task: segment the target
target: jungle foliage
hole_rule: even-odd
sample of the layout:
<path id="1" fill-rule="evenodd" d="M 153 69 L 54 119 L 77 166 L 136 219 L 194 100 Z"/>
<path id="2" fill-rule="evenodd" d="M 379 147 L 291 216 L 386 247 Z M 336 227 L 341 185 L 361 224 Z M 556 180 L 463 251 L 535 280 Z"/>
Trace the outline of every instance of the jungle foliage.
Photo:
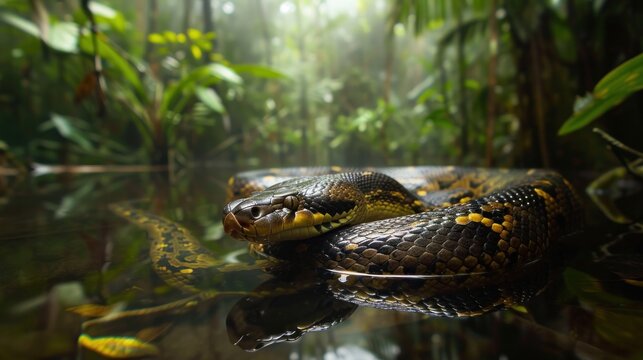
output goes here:
<path id="1" fill-rule="evenodd" d="M 640 93 L 628 96 L 641 88 L 643 3 L 635 0 L 614 2 L 577 0 L 542 1 L 492 0 L 404 0 L 400 1 L 260 0 L 218 1 L 211 0 L 111 2 L 82 0 L 61 2 L 4 0 L 0 2 L 0 37 L 4 50 L 0 56 L 0 139 L 6 150 L 23 163 L 98 164 L 189 164 L 199 162 L 232 162 L 243 165 L 346 164 L 433 164 L 448 163 L 515 166 L 597 166 L 611 158 L 600 148 L 600 140 L 587 129 L 559 137 L 597 119 L 600 125 L 622 141 L 636 145 L 642 132 Z M 599 80 L 622 63 L 620 69 Z"/>

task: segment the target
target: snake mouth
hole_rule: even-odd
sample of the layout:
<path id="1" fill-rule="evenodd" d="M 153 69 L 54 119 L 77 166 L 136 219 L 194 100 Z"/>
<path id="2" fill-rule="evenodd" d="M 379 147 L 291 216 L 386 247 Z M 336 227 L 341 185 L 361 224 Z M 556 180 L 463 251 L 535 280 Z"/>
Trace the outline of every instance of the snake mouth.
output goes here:
<path id="1" fill-rule="evenodd" d="M 239 222 L 236 217 L 233 213 L 228 213 L 225 217 L 223 223 L 224 228 L 224 232 L 229 234 L 235 238 L 244 237 L 245 233 L 244 229 Z"/>
<path id="2" fill-rule="evenodd" d="M 341 227 L 348 223 L 351 218 L 349 213 L 337 214 L 333 216 L 318 213 L 314 213 L 308 210 L 302 210 L 292 213 L 282 213 L 276 212 L 263 218 L 250 221 L 244 221 L 244 217 L 238 217 L 237 214 L 230 212 L 226 214 L 223 221 L 224 231 L 232 237 L 249 241 L 255 243 L 275 242 L 280 241 L 299 240 L 321 235 L 336 228 Z"/>

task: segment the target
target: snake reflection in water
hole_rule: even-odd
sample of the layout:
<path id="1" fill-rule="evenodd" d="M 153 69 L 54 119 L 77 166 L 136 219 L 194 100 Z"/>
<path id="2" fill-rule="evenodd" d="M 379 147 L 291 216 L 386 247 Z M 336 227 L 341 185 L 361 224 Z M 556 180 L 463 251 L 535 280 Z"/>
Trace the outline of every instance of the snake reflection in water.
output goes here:
<path id="1" fill-rule="evenodd" d="M 581 224 L 581 208 L 576 195 L 567 181 L 556 172 L 541 170 L 496 170 L 468 168 L 415 167 L 407 168 L 360 169 L 318 168 L 275 169 L 243 173 L 230 179 L 228 192 L 233 201 L 225 208 L 224 225 L 227 233 L 250 240 L 254 250 L 291 261 L 272 268 L 275 277 L 238 302 L 229 312 L 227 323 L 230 341 L 247 350 L 254 350 L 272 343 L 295 339 L 307 332 L 326 328 L 348 317 L 357 304 L 404 311 L 420 312 L 443 316 L 473 316 L 525 302 L 545 287 L 552 272 L 550 249 L 557 239 L 579 229 Z M 113 212 L 148 230 L 152 243 L 150 250 L 154 270 L 169 284 L 190 292 L 199 291 L 198 281 L 223 265 L 181 226 L 163 218 L 121 204 L 112 206 Z M 281 311 L 279 304 L 294 308 L 293 302 L 309 304 L 305 312 Z M 310 269 L 311 262 L 319 272 L 302 271 L 302 266 Z M 295 241 L 299 238 L 320 234 L 312 239 Z M 285 228 L 286 236 L 272 233 Z M 275 283 L 280 288 L 288 291 L 275 291 Z"/>

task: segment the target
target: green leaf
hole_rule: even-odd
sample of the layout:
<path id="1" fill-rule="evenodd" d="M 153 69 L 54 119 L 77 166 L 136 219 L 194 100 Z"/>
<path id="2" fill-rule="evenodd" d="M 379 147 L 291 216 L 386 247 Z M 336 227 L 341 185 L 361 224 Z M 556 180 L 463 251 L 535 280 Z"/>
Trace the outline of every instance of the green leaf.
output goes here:
<path id="1" fill-rule="evenodd" d="M 164 36 L 160 34 L 156 33 L 152 33 L 148 35 L 148 40 L 150 43 L 159 44 L 164 44 L 166 41 Z"/>
<path id="2" fill-rule="evenodd" d="M 113 29 L 120 32 L 124 32 L 128 23 L 122 13 L 110 7 L 95 1 L 89 1 L 89 7 L 96 19 L 97 23 L 106 23 L 110 25 Z"/>
<path id="3" fill-rule="evenodd" d="M 615 68 L 599 81 L 594 90 L 595 95 L 598 97 L 607 97 L 614 93 L 619 94 L 633 92 L 643 88 L 643 53 L 642 53 Z"/>
<path id="4" fill-rule="evenodd" d="M 78 339 L 78 344 L 86 348 L 105 356 L 113 358 L 136 358 L 154 356 L 159 354 L 159 350 L 155 345 L 147 343 L 135 337 L 119 336 L 92 337 L 86 334 L 82 334 Z"/>
<path id="5" fill-rule="evenodd" d="M 75 23 L 69 22 L 60 22 L 51 26 L 47 43 L 52 49 L 66 53 L 78 53 L 78 27 Z"/>
<path id="6" fill-rule="evenodd" d="M 111 66 L 119 72 L 125 80 L 127 80 L 141 98 L 145 98 L 145 93 L 137 72 L 133 66 L 106 42 L 99 36 L 97 40 L 98 46 L 98 52 L 102 58 L 106 61 L 107 65 Z M 83 34 L 79 43 L 82 51 L 93 56 L 94 48 L 91 34 Z"/>
<path id="7" fill-rule="evenodd" d="M 199 47 L 195 45 L 191 45 L 190 48 L 192 54 L 194 58 L 198 60 L 201 59 L 202 55 L 202 51 Z"/>
<path id="8" fill-rule="evenodd" d="M 473 79 L 466 79 L 465 83 L 465 87 L 471 90 L 478 91 L 481 87 L 479 82 Z"/>
<path id="9" fill-rule="evenodd" d="M 199 39 L 202 35 L 202 33 L 197 29 L 191 28 L 187 30 L 188 37 L 192 40 L 194 40 Z"/>
<path id="10" fill-rule="evenodd" d="M 188 96 L 192 96 L 195 86 L 215 83 L 222 80 L 237 85 L 241 84 L 242 80 L 237 73 L 233 70 L 221 64 L 214 63 L 197 68 L 190 72 L 174 84 L 168 87 L 164 94 L 159 112 L 162 119 L 166 116 L 169 108 L 175 104 L 181 97 Z"/>
<path id="11" fill-rule="evenodd" d="M 206 66 L 208 74 L 212 76 L 216 77 L 224 81 L 234 84 L 239 85 L 243 82 L 241 78 L 234 70 L 229 67 L 216 63 L 214 63 Z"/>
<path id="12" fill-rule="evenodd" d="M 8 13 L 0 13 L 0 20 L 32 36 L 39 38 L 40 36 L 40 32 L 37 26 L 32 22 L 14 14 Z"/>
<path id="13" fill-rule="evenodd" d="M 643 54 L 640 54 L 617 67 L 600 80 L 591 95 L 577 99 L 574 109 L 574 114 L 568 119 L 565 122 L 559 130 L 558 135 L 564 135 L 582 128 L 596 119 L 601 115 L 613 107 L 619 104 L 636 91 L 643 89 Z"/>
<path id="14" fill-rule="evenodd" d="M 237 65 L 232 65 L 230 68 L 238 73 L 243 74 L 247 74 L 257 78 L 276 79 L 288 79 L 289 77 L 285 74 L 273 68 L 266 66 L 250 64 L 241 64 Z"/>
<path id="15" fill-rule="evenodd" d="M 93 146 L 77 128 L 73 126 L 71 120 L 64 116 L 57 114 L 53 113 L 50 120 L 53 125 L 62 137 L 75 143 L 85 150 L 90 151 L 93 149 Z"/>
<path id="16" fill-rule="evenodd" d="M 171 31 L 166 31 L 163 33 L 165 38 L 168 42 L 172 43 L 176 42 L 177 38 L 176 37 L 177 34 Z"/>
<path id="17" fill-rule="evenodd" d="M 76 24 L 72 22 L 58 22 L 58 23 L 51 25 L 49 29 L 49 37 L 45 42 L 48 46 L 57 51 L 68 53 L 77 53 L 78 33 L 78 29 Z M 41 39 L 41 35 L 37 26 L 32 22 L 10 13 L 0 13 L 0 20 L 31 36 Z"/>
<path id="18" fill-rule="evenodd" d="M 225 113 L 225 109 L 221 100 L 217 93 L 211 88 L 201 87 L 196 87 L 195 92 L 198 99 L 209 108 L 214 111 L 218 113 Z"/>

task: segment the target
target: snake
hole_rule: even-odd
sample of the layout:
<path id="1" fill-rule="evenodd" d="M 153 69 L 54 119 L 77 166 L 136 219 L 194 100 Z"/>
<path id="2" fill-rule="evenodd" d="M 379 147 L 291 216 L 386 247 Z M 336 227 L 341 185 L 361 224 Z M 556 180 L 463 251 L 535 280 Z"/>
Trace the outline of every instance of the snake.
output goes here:
<path id="1" fill-rule="evenodd" d="M 570 183 L 556 171 L 541 169 L 500 169 L 449 167 L 406 167 L 342 171 L 338 168 L 299 168 L 266 170 L 238 175 L 229 181 L 230 194 L 239 198 L 228 203 L 224 209 L 224 230 L 233 237 L 256 243 L 277 244 L 310 238 L 317 239 L 321 247 L 318 259 L 320 266 L 331 271 L 356 274 L 397 275 L 449 275 L 482 273 L 520 266 L 541 258 L 557 239 L 578 231 L 583 223 L 582 207 L 578 196 Z"/>
<path id="2" fill-rule="evenodd" d="M 242 299 L 230 310 L 226 322 L 231 343 L 250 351 L 275 343 L 295 340 L 308 332 L 323 330 L 344 320 L 360 305 L 440 316 L 474 316 L 524 303 L 544 289 L 553 272 L 550 259 L 557 240 L 579 230 L 582 225 L 582 208 L 578 196 L 569 182 L 556 172 L 548 170 L 509 170 L 451 167 L 349 168 L 346 167 L 269 169 L 240 173 L 228 180 L 228 201 L 223 214 L 224 230 L 234 237 L 249 241 L 253 250 L 268 256 L 288 260 L 268 270 L 274 277 Z M 167 283 L 186 292 L 198 294 L 226 265 L 179 224 L 126 203 L 117 203 L 109 206 L 113 212 L 147 231 L 151 241 L 150 254 L 153 269 Z M 312 268 L 323 270 L 322 275 L 300 276 Z M 137 312 L 149 316 L 159 310 Z M 163 305 L 158 309 L 173 309 L 174 305 Z"/>

